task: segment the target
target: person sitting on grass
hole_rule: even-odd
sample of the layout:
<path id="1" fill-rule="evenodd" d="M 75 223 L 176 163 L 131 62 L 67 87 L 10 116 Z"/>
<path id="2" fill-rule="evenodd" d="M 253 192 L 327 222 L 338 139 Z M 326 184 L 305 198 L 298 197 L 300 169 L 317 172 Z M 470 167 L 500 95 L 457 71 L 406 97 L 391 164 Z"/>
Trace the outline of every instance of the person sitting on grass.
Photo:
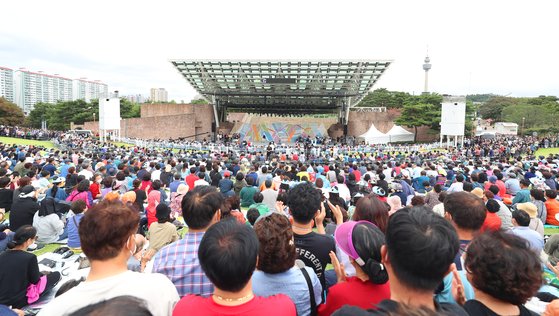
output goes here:
<path id="1" fill-rule="evenodd" d="M 129 259 L 137 251 L 136 239 L 139 220 L 139 213 L 119 201 L 109 202 L 103 201 L 87 211 L 81 222 L 79 231 L 82 249 L 90 262 L 91 268 L 86 280 L 77 286 L 46 304 L 38 314 L 42 316 L 67 315 L 85 306 L 123 295 L 130 295 L 145 300 L 150 311 L 154 315 L 170 315 L 174 306 L 179 299 L 178 293 L 172 283 L 164 276 L 160 274 L 146 274 L 129 271 L 126 266 Z"/>
<path id="2" fill-rule="evenodd" d="M 84 214 L 87 210 L 87 206 L 84 200 L 75 200 L 71 206 L 71 210 L 74 215 L 68 218 L 67 221 L 68 243 L 68 247 L 75 248 L 80 248 L 81 246 L 79 235 L 79 223 L 83 218 L 85 214 Z"/>
<path id="3" fill-rule="evenodd" d="M 248 207 L 256 202 L 254 200 L 254 194 L 258 192 L 257 188 L 253 186 L 255 181 L 253 177 L 246 177 L 247 185 L 240 190 L 241 206 L 244 207 Z"/>
<path id="4" fill-rule="evenodd" d="M 196 311 L 196 315 L 233 315 L 258 316 L 262 315 L 271 316 L 296 316 L 296 309 L 294 303 L 286 296 L 282 294 L 266 297 L 256 296 L 253 291 L 251 279 L 257 264 L 259 245 L 258 239 L 253 229 L 231 219 L 217 222 L 207 230 L 198 249 L 198 255 L 202 269 L 214 285 L 215 289 L 212 296 L 207 298 L 190 294 L 183 297 L 176 306 L 173 312 L 174 316 L 186 315 Z"/>
<path id="5" fill-rule="evenodd" d="M 40 295 L 45 294 L 57 284 L 61 277 L 60 272 L 52 272 L 46 275 L 40 273 L 37 256 L 26 251 L 35 242 L 37 235 L 37 230 L 33 227 L 29 225 L 23 225 L 16 231 L 12 241 L 8 243 L 8 250 L 0 254 L 0 304 L 11 306 L 17 308 L 21 308 L 37 301 Z"/>
<path id="6" fill-rule="evenodd" d="M 255 223 L 260 216 L 260 212 L 255 208 L 250 208 L 247 212 L 247 219 L 250 225 L 253 226 L 254 226 Z"/>
<path id="7" fill-rule="evenodd" d="M 153 249 L 155 253 L 163 247 L 179 239 L 178 233 L 175 225 L 171 223 L 171 210 L 168 205 L 163 204 L 159 204 L 156 208 L 156 214 L 157 222 L 154 222 L 149 228 L 149 249 Z"/>
<path id="8" fill-rule="evenodd" d="M 267 204 L 263 203 L 263 194 L 259 192 L 256 192 L 253 197 L 253 199 L 255 203 L 249 206 L 249 208 L 255 208 L 259 211 L 260 215 L 264 215 L 270 211 L 270 210 Z"/>

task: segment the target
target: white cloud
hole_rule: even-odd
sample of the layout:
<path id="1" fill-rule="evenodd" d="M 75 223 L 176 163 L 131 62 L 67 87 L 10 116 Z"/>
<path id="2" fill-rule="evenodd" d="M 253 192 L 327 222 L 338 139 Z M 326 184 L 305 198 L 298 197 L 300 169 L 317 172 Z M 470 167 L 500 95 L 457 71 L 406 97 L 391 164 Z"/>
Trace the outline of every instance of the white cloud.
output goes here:
<path id="1" fill-rule="evenodd" d="M 418 93 L 423 90 L 423 71 L 421 67 L 428 45 L 433 67 L 430 73 L 430 90 L 441 93 L 461 94 L 490 92 L 517 95 L 559 94 L 555 76 L 559 71 L 559 44 L 556 39 L 558 3 L 554 1 L 523 2 L 519 1 L 348 1 L 81 1 L 38 1 L 11 1 L 1 4 L 6 13 L 0 21 L 0 64 L 14 68 L 23 67 L 71 77 L 86 77 L 107 82 L 112 90 L 119 90 L 124 94 L 140 93 L 147 95 L 150 87 L 165 87 L 174 100 L 189 100 L 196 94 L 167 61 L 176 58 L 229 59 L 395 59 L 394 63 L 376 86 Z"/>

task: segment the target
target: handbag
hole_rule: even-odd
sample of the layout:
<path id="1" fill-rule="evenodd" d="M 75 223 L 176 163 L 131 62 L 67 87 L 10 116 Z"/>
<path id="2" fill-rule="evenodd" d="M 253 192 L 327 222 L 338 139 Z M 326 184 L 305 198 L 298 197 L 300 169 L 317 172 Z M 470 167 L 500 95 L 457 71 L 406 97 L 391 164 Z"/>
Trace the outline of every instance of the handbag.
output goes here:
<path id="1" fill-rule="evenodd" d="M 315 298 L 314 289 L 309 275 L 305 268 L 306 267 L 301 267 L 300 270 L 305 278 L 309 291 L 310 297 L 310 305 L 311 311 L 310 315 L 312 316 L 316 316 L 317 314 L 317 308 Z"/>

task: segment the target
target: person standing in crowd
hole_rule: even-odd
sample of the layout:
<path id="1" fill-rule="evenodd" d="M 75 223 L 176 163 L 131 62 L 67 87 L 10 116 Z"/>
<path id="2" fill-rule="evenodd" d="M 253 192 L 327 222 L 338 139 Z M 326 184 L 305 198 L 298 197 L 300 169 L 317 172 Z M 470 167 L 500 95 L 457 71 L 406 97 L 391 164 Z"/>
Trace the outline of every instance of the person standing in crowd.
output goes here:
<path id="1" fill-rule="evenodd" d="M 318 278 L 312 268 L 304 266 L 298 267 L 295 263 L 297 255 L 293 239 L 293 234 L 289 220 L 285 215 L 278 213 L 270 213 L 270 215 L 259 217 L 255 224 L 254 229 L 260 243 L 257 267 L 252 279 L 254 295 L 266 297 L 277 294 L 284 294 L 290 297 L 297 307 L 297 316 L 313 315 L 316 311 L 316 307 L 322 303 L 322 287 Z"/>
<path id="2" fill-rule="evenodd" d="M 296 316 L 296 309 L 294 303 L 286 296 L 281 294 L 268 297 L 257 296 L 253 293 L 251 278 L 256 267 L 259 248 L 259 243 L 254 230 L 233 220 L 226 220 L 215 224 L 208 229 L 201 241 L 198 251 L 201 266 L 204 272 L 215 286 L 212 296 L 207 298 L 192 294 L 185 295 L 178 303 L 173 312 L 174 316 L 188 315 L 193 311 L 198 315 L 235 315 L 258 316 L 262 315 L 273 316 Z"/>
<path id="3" fill-rule="evenodd" d="M 81 221 L 79 231 L 82 249 L 90 262 L 91 268 L 86 280 L 67 292 L 57 297 L 42 308 L 39 314 L 41 316 L 55 316 L 66 315 L 88 305 L 123 295 L 128 295 L 145 300 L 148 308 L 153 315 L 170 315 L 179 297 L 174 286 L 165 276 L 158 274 L 146 274 L 128 271 L 127 262 L 131 255 L 136 253 L 136 232 L 138 228 L 139 218 L 138 213 L 119 201 L 109 202 L 103 201 L 87 212 Z"/>
<path id="4" fill-rule="evenodd" d="M 188 191 L 182 202 L 182 213 L 185 221 L 189 229 L 183 238 L 173 243 L 162 248 L 155 256 L 153 266 L 153 272 L 164 274 L 172 281 L 181 297 L 187 294 L 200 295 L 204 297 L 210 296 L 213 292 L 214 286 L 202 270 L 198 257 L 198 248 L 203 237 L 207 229 L 221 219 L 221 208 L 223 204 L 223 196 L 214 187 L 208 186 L 200 186 Z"/>
<path id="5" fill-rule="evenodd" d="M 542 275 L 541 264 L 524 239 L 509 233 L 498 231 L 483 234 L 477 237 L 470 243 L 465 259 L 465 265 L 467 273 L 475 292 L 475 299 L 467 301 L 464 306 L 470 316 L 486 315 L 513 315 L 528 316 L 535 315 L 523 305 L 536 294 L 542 283 Z"/>

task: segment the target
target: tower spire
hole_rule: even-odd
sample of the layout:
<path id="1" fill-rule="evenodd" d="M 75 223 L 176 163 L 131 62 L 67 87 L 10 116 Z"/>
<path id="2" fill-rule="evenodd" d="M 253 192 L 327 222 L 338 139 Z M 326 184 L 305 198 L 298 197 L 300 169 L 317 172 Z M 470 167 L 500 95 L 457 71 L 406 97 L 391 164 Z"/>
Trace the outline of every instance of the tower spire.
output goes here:
<path id="1" fill-rule="evenodd" d="M 431 68 L 430 59 L 428 55 L 428 48 L 427 50 L 427 54 L 425 58 L 423 66 L 423 70 L 425 71 L 424 92 L 424 93 L 428 93 L 428 72 Z"/>

